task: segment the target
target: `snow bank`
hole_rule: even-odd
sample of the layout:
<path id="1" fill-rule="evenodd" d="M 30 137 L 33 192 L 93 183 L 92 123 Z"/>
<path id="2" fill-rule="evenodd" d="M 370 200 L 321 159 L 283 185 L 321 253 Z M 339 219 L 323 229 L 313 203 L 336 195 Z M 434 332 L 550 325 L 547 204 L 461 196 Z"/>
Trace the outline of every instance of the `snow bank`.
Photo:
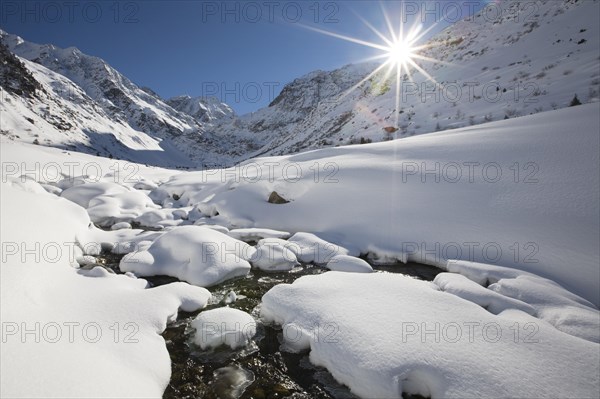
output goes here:
<path id="1" fill-rule="evenodd" d="M 326 268 L 327 268 L 333 271 L 349 272 L 362 273 L 368 273 L 373 272 L 371 265 L 362 259 L 350 256 L 344 255 L 336 255 L 327 263 Z"/>
<path id="2" fill-rule="evenodd" d="M 588 301 L 570 292 L 555 282 L 529 273 L 503 267 L 478 263 L 462 261 L 449 261 L 447 265 L 448 271 L 459 274 L 441 273 L 435 280 L 442 290 L 448 291 L 486 307 L 493 312 L 501 311 L 505 308 L 521 309 L 553 325 L 558 329 L 572 335 L 594 342 L 600 342 L 600 314 L 595 306 Z M 528 308 L 522 307 L 525 302 Z M 480 286 L 485 285 L 487 289 Z"/>
<path id="3" fill-rule="evenodd" d="M 319 275 L 302 277 L 293 283 L 275 286 L 263 298 L 261 318 L 282 325 L 284 341 L 292 347 L 310 349 L 310 362 L 327 368 L 338 381 L 348 386 L 358 397 L 400 398 L 402 393 L 418 394 L 428 397 L 596 397 L 598 389 L 600 368 L 600 352 L 597 344 L 564 333 L 547 323 L 519 310 L 510 309 L 495 315 L 475 304 L 451 294 L 439 291 L 435 284 L 400 275 L 376 273 L 366 274 L 329 272 Z"/>
<path id="4" fill-rule="evenodd" d="M 247 260 L 251 258 L 256 250 L 247 244 L 212 229 L 196 226 L 183 226 L 174 228 L 163 235 L 153 242 L 147 250 L 129 253 L 120 261 L 120 269 L 125 272 L 132 272 L 140 276 L 169 275 L 198 286 L 211 286 L 232 278 L 246 275 L 250 269 L 250 265 Z"/>
<path id="5" fill-rule="evenodd" d="M 441 291 L 447 292 L 477 304 L 483 307 L 494 314 L 498 314 L 507 309 L 517 309 L 525 312 L 531 315 L 536 315 L 536 310 L 530 305 L 520 300 L 504 296 L 482 286 L 460 274 L 448 273 L 439 273 L 433 281 L 439 287 Z"/>
<path id="6" fill-rule="evenodd" d="M 252 316 L 247 313 L 237 309 L 225 307 L 205 311 L 200 313 L 191 323 L 192 327 L 196 330 L 193 339 L 194 343 L 204 349 L 213 349 L 223 345 L 229 346 L 233 350 L 247 345 L 256 333 L 256 323 Z"/>
<path id="7" fill-rule="evenodd" d="M 25 192 L 17 186 L 3 183 L 0 192 L 3 257 L 0 269 L 0 301 L 2 308 L 3 343 L 0 347 L 1 397 L 161 397 L 170 379 L 170 360 L 163 338 L 159 335 L 166 327 L 167 321 L 175 319 L 178 309 L 192 311 L 204 307 L 210 298 L 210 293 L 204 289 L 181 283 L 146 290 L 147 281 L 122 275 L 109 274 L 98 268 L 86 271 L 73 268 L 82 251 L 78 247 L 76 236 L 87 232 L 90 221 L 84 209 L 65 199 L 51 194 Z"/>

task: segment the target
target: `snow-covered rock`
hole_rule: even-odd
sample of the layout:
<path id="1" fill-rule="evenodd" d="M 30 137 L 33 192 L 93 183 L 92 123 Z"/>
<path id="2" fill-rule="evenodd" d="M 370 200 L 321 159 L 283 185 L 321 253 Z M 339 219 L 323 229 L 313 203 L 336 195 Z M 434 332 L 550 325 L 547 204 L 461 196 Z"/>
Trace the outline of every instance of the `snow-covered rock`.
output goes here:
<path id="1" fill-rule="evenodd" d="M 113 195 L 131 192 L 128 188 L 116 183 L 106 182 L 94 182 L 96 183 L 77 184 L 62 191 L 61 196 L 72 201 L 81 206 L 87 209 L 90 205 L 90 201 L 95 198 L 102 195 Z"/>
<path id="2" fill-rule="evenodd" d="M 330 272 L 319 275 L 301 277 L 292 284 L 280 284 L 271 289 L 263 298 L 260 317 L 283 326 L 283 339 L 292 347 L 310 349 L 310 362 L 328 369 L 339 382 L 346 385 L 359 397 L 400 398 L 402 394 L 417 394 L 427 397 L 595 397 L 600 381 L 600 353 L 598 345 L 560 331 L 553 326 L 519 310 L 508 309 L 496 315 L 475 304 L 451 294 L 439 291 L 437 285 L 401 275 L 378 273 L 365 274 Z"/>
<path id="3" fill-rule="evenodd" d="M 130 222 L 141 215 L 149 209 L 155 209 L 158 207 L 144 193 L 137 191 L 130 191 L 116 194 L 101 195 L 91 199 L 87 210 L 91 220 L 101 226 L 106 226 L 121 222 Z M 81 185 L 74 188 L 85 187 L 85 185 Z"/>
<path id="4" fill-rule="evenodd" d="M 256 250 L 247 244 L 214 230 L 197 226 L 183 226 L 172 229 L 154 241 L 147 250 L 129 253 L 120 261 L 120 269 L 125 272 L 132 272 L 140 276 L 167 275 L 175 277 L 195 285 L 204 287 L 211 286 L 232 278 L 246 275 L 250 269 L 248 261 Z"/>
<path id="5" fill-rule="evenodd" d="M 355 257 L 344 255 L 336 255 L 327 263 L 325 267 L 333 271 L 349 272 L 360 273 L 368 273 L 373 272 L 373 268 L 367 262 L 362 259 Z"/>
<path id="6" fill-rule="evenodd" d="M 267 238 L 259 241 L 256 246 L 256 251 L 250 259 L 252 265 L 260 269 L 267 271 L 286 271 L 291 270 L 299 263 L 294 252 L 290 250 L 286 242 L 282 243 L 280 239 Z"/>
<path id="7" fill-rule="evenodd" d="M 499 294 L 492 290 L 485 288 L 464 276 L 454 273 L 439 273 L 433 281 L 439 287 L 441 291 L 447 292 L 477 304 L 481 306 L 494 314 L 498 314 L 507 309 L 517 309 L 532 315 L 536 316 L 536 311 L 534 307 L 520 300 Z"/>
<path id="8" fill-rule="evenodd" d="M 297 257 L 301 261 L 305 263 L 327 264 L 332 258 L 338 255 L 348 255 L 349 253 L 348 249 L 324 240 L 315 235 L 316 234 L 299 232 L 293 235 L 288 241 L 291 245 L 287 246 Z"/>
<path id="9" fill-rule="evenodd" d="M 196 330 L 192 341 L 203 349 L 213 349 L 223 345 L 229 346 L 233 350 L 247 345 L 256 333 L 256 323 L 252 316 L 247 313 L 237 309 L 223 307 L 202 312 L 192 321 L 191 326 Z"/>

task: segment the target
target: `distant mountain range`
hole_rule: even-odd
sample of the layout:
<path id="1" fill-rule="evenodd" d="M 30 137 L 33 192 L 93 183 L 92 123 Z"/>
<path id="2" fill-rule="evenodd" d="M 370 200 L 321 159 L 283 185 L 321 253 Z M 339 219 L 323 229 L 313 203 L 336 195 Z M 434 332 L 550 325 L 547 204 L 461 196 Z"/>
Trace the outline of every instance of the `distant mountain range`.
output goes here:
<path id="1" fill-rule="evenodd" d="M 600 89 L 600 32 L 598 18 L 600 8 L 598 0 L 537 1 L 535 11 L 519 9 L 519 2 L 501 2 L 503 18 L 491 18 L 483 11 L 444 30 L 430 40 L 423 54 L 439 62 L 418 62 L 437 81 L 437 85 L 415 70 L 403 78 L 400 106 L 397 110 L 394 75 L 386 79 L 382 70 L 349 92 L 376 68 L 377 64 L 348 65 L 337 70 L 312 72 L 287 84 L 269 106 L 252 113 L 239 116 L 227 105 L 217 99 L 185 96 L 163 99 L 148 88 L 139 87 L 101 59 L 83 53 L 77 49 L 34 44 L 0 30 L 1 55 L 0 82 L 2 89 L 0 132 L 7 138 L 161 166 L 198 168 L 230 165 L 260 155 L 278 155 L 322 147 L 373 142 L 455 128 L 561 108 L 569 106 L 575 95 L 581 103 L 598 101 Z"/>

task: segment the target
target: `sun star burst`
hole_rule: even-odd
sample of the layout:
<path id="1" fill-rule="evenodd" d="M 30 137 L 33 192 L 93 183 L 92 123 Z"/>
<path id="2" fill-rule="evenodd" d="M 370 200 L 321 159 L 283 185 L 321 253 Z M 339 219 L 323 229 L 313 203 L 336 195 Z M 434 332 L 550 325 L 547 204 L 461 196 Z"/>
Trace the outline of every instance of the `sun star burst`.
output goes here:
<path id="1" fill-rule="evenodd" d="M 303 27 L 319 33 L 357 44 L 377 49 L 383 53 L 361 61 L 385 60 L 363 79 L 344 93 L 342 97 L 348 95 L 385 69 L 388 68 L 382 75 L 382 80 L 387 81 L 394 71 L 395 89 L 395 127 L 399 128 L 399 117 L 402 82 L 406 79 L 413 83 L 412 72 L 415 71 L 421 74 L 428 80 L 436 84 L 437 82 L 417 61 L 424 61 L 434 63 L 447 63 L 424 55 L 423 51 L 432 45 L 418 45 L 416 44 L 438 24 L 433 24 L 426 29 L 418 22 L 406 30 L 403 21 L 404 17 L 400 11 L 398 16 L 400 21 L 396 31 L 390 17 L 382 2 L 379 2 L 388 31 L 388 35 L 384 34 L 361 16 L 356 13 L 355 14 L 364 24 L 380 38 L 381 42 L 377 43 L 350 36 L 340 34 L 305 25 Z"/>

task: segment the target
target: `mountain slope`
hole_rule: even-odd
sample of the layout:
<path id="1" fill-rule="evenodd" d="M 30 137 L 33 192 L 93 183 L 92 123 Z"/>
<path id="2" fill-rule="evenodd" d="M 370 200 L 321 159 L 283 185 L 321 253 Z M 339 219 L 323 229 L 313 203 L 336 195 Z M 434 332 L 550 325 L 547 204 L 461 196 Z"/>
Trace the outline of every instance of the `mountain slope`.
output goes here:
<path id="1" fill-rule="evenodd" d="M 45 88 L 45 94 L 36 100 L 20 101 L 18 93 L 6 94 L 7 100 L 0 105 L 3 115 L 1 128 L 4 134 L 12 138 L 91 153 L 165 166 L 199 167 L 208 158 L 215 164 L 210 146 L 205 145 L 210 140 L 210 134 L 204 134 L 204 123 L 220 117 L 231 117 L 227 106 L 210 102 L 207 108 L 211 116 L 207 121 L 174 109 L 148 88 L 140 88 L 101 59 L 84 54 L 76 48 L 62 49 L 52 45 L 40 45 L 28 42 L 0 30 L 0 42 L 21 59 L 25 69 Z M 52 121 L 61 120 L 59 124 Z"/>
<path id="2" fill-rule="evenodd" d="M 0 30 L 0 41 L 25 61 L 25 66 L 40 81 L 44 81 L 49 101 L 62 105 L 52 108 L 62 122 L 55 124 L 34 100 L 26 99 L 17 107 L 15 102 L 0 104 L 6 116 L 0 126 L 5 136 L 30 142 L 43 134 L 28 126 L 32 113 L 54 126 L 54 130 L 42 129 L 46 135 L 40 143 L 166 166 L 224 167 L 260 155 L 279 155 L 323 147 L 381 141 L 515 117 L 568 106 L 575 95 L 584 103 L 598 101 L 600 89 L 600 29 L 597 17 L 600 7 L 599 0 L 543 0 L 533 3 L 535 7 L 523 7 L 517 2 L 493 3 L 502 16 L 483 10 L 475 16 L 458 22 L 430 39 L 423 54 L 439 62 L 418 62 L 437 81 L 436 85 L 415 69 L 402 79 L 400 108 L 396 109 L 395 81 L 382 71 L 350 91 L 376 68 L 377 64 L 349 65 L 330 72 L 314 71 L 289 83 L 269 106 L 247 115 L 236 116 L 229 106 L 214 98 L 175 97 L 164 101 L 150 89 L 138 87 L 100 58 L 89 56 L 74 48 L 61 49 L 51 45 L 32 44 Z M 88 112 L 69 120 L 79 106 Z"/>
<path id="3" fill-rule="evenodd" d="M 218 99 L 214 97 L 191 97 L 186 95 L 171 98 L 165 101 L 166 103 L 176 110 L 191 116 L 197 121 L 203 123 L 209 123 L 224 120 L 230 120 L 236 115 L 229 105 L 223 103 Z"/>
<path id="4" fill-rule="evenodd" d="M 600 31 L 597 16 L 600 12 L 599 1 L 547 0 L 534 3 L 535 8 L 521 6 L 519 2 L 493 3 L 494 7 L 502 9 L 502 18 L 489 17 L 495 13 L 483 10 L 473 17 L 454 24 L 432 38 L 424 55 L 441 62 L 418 62 L 438 82 L 437 86 L 418 71 L 412 70 L 413 83 L 406 78 L 402 83 L 400 109 L 396 110 L 395 78 L 384 79 L 384 72 L 374 76 L 351 93 L 345 91 L 365 78 L 377 65 L 349 65 L 331 72 L 313 72 L 288 84 L 270 106 L 254 113 L 237 118 L 233 122 L 225 121 L 212 127 L 216 134 L 255 135 L 261 147 L 251 155 L 268 154 L 277 155 L 326 146 L 384 140 L 478 124 L 568 106 L 576 93 L 581 102 L 596 102 L 600 91 L 599 48 Z M 384 128 L 399 130 L 394 134 L 387 133 Z"/>

